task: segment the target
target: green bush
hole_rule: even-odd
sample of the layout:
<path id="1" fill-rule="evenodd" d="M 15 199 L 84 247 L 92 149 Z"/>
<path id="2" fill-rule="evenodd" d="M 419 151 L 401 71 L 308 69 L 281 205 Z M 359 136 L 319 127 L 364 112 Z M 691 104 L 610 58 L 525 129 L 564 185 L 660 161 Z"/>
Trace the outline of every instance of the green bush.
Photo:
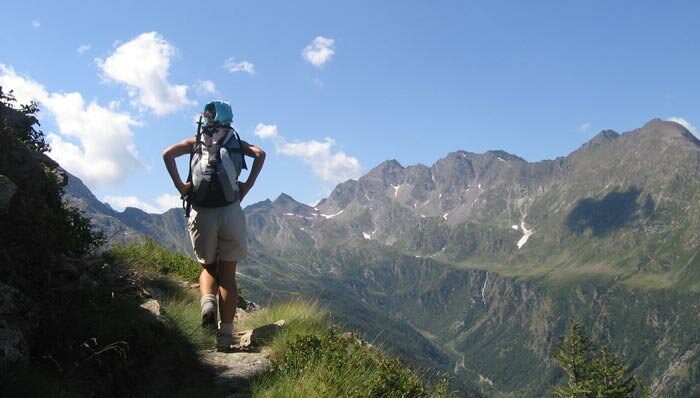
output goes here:
<path id="1" fill-rule="evenodd" d="M 44 289 L 51 283 L 52 275 L 57 272 L 56 259 L 63 255 L 79 257 L 92 253 L 104 243 L 103 233 L 92 229 L 89 219 L 76 209 L 69 206 L 62 201 L 63 187 L 61 179 L 55 172 L 57 164 L 43 154 L 50 150 L 42 132 L 34 127 L 40 125 L 36 116 L 39 110 L 35 103 L 15 107 L 13 95 L 4 93 L 0 86 L 0 175 L 4 175 L 16 185 L 17 189 L 8 206 L 0 216 L 0 252 L 4 253 L 5 262 L 9 269 L 1 277 L 27 289 Z"/>

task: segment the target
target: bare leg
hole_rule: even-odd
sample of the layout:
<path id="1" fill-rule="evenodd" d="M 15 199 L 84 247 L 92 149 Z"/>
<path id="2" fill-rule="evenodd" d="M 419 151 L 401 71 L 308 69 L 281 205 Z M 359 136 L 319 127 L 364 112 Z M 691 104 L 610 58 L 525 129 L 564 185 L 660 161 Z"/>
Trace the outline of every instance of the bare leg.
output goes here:
<path id="1" fill-rule="evenodd" d="M 235 277 L 237 261 L 224 261 L 220 260 L 218 273 L 219 279 L 219 305 L 220 319 L 222 323 L 232 323 L 235 316 L 236 309 L 238 298 L 238 292 Z"/>
<path id="2" fill-rule="evenodd" d="M 202 296 L 200 301 L 202 313 L 202 326 L 211 331 L 216 331 L 216 311 L 218 286 L 216 272 L 216 263 L 207 265 L 202 265 L 202 269 L 199 276 L 200 288 L 200 292 Z"/>
<path id="3" fill-rule="evenodd" d="M 201 297 L 210 294 L 216 295 L 218 291 L 218 287 L 216 271 L 216 264 L 211 264 L 207 267 L 206 265 L 200 263 L 202 269 L 199 276 L 199 285 Z"/>

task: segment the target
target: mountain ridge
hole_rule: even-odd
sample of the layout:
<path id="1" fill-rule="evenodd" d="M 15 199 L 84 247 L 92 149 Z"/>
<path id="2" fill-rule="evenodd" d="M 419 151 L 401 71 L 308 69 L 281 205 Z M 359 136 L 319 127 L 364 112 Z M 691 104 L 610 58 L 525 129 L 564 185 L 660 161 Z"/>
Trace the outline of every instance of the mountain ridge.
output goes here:
<path id="1" fill-rule="evenodd" d="M 239 266 L 241 286 L 261 303 L 308 294 L 326 303 L 338 321 L 372 339 L 381 334 L 389 350 L 416 364 L 453 373 L 455 386 L 479 384 L 485 396 L 500 396 L 493 388 L 509 396 L 546 396 L 546 388 L 558 377 L 548 356 L 570 319 L 580 318 L 634 365 L 633 369 L 661 396 L 694 396 L 700 378 L 689 370 L 700 365 L 700 345 L 693 340 L 691 331 L 700 328 L 700 311 L 697 305 L 700 281 L 700 148 L 681 125 L 653 120 L 641 128 L 620 134 L 606 129 L 565 157 L 531 163 L 498 151 L 477 154 L 455 150 L 429 167 L 421 164 L 403 167 L 396 159 L 383 162 L 358 179 L 343 182 L 313 208 L 285 194 L 246 206 L 249 258 Z M 189 245 L 181 209 L 172 209 L 169 216 L 127 217 L 123 214 L 101 215 L 102 220 L 123 221 L 183 252 Z"/>

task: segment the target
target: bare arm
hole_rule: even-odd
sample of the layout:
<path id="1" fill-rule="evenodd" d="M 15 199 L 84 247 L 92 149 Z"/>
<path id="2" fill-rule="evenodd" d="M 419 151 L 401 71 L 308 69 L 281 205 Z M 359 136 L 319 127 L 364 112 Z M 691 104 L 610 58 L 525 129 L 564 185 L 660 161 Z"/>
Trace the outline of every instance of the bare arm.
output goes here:
<path id="1" fill-rule="evenodd" d="M 263 166 L 266 155 L 263 149 L 254 145 L 252 145 L 244 141 L 241 141 L 244 155 L 251 157 L 254 159 L 247 181 L 243 182 L 240 187 L 241 200 L 242 200 L 254 184 Z"/>
<path id="2" fill-rule="evenodd" d="M 183 196 L 188 191 L 191 186 L 191 183 L 183 183 L 180 176 L 176 165 L 175 158 L 184 155 L 189 154 L 192 152 L 195 141 L 195 137 L 191 137 L 169 147 L 163 151 L 163 159 L 167 170 L 175 186 Z"/>

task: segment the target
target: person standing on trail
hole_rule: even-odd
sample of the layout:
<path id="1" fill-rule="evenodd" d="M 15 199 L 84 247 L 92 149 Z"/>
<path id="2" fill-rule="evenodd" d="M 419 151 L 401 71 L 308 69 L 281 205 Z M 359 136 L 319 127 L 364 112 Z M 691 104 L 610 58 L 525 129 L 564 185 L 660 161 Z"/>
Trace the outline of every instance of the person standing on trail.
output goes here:
<path id="1" fill-rule="evenodd" d="M 199 280 L 202 314 L 202 326 L 216 332 L 216 349 L 222 351 L 230 350 L 233 343 L 233 324 L 238 296 L 236 281 L 236 264 L 247 256 L 246 231 L 246 221 L 240 204 L 254 184 L 262 168 L 266 153 L 260 148 L 241 140 L 231 125 L 233 115 L 229 104 L 222 101 L 213 101 L 205 106 L 199 126 L 196 136 L 188 138 L 164 150 L 163 157 L 166 168 L 175 186 L 182 196 L 188 223 L 188 228 L 194 251 L 201 268 Z M 190 154 L 190 174 L 186 182 L 181 181 L 174 158 Z M 245 155 L 255 159 L 246 182 L 237 182 L 241 169 L 246 168 Z M 216 317 L 218 304 L 220 320 L 218 331 Z"/>

